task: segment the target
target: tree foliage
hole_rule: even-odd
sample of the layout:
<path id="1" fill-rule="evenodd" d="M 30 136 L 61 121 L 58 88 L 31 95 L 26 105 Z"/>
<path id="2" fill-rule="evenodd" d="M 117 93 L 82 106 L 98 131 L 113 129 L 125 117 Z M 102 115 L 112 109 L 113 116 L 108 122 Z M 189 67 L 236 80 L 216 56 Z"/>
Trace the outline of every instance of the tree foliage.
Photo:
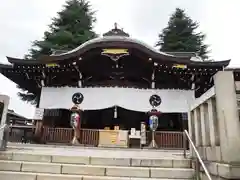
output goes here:
<path id="1" fill-rule="evenodd" d="M 167 52 L 194 52 L 204 60 L 208 60 L 208 45 L 204 44 L 205 35 L 201 32 L 197 32 L 199 25 L 198 23 L 193 21 L 189 16 L 187 16 L 184 10 L 177 8 L 173 14 L 170 17 L 167 27 L 163 29 L 161 33 L 159 35 L 159 39 L 156 45 L 157 46 L 158 46 L 160 51 Z"/>
<path id="2" fill-rule="evenodd" d="M 44 36 L 41 41 L 37 40 L 33 42 L 32 47 L 27 55 L 25 55 L 25 59 L 36 59 L 42 55 L 48 55 L 52 54 L 54 50 L 70 50 L 75 48 L 87 41 L 97 36 L 93 29 L 93 25 L 96 20 L 94 13 L 95 13 L 91 8 L 91 6 L 87 0 L 68 0 L 64 6 L 62 11 L 58 12 L 58 16 L 52 19 L 52 23 L 49 26 L 49 30 L 44 32 Z M 36 104 L 39 97 L 39 93 L 35 93 L 29 92 L 19 87 L 24 92 L 19 92 L 18 94 L 23 101 L 31 102 L 32 104 Z"/>

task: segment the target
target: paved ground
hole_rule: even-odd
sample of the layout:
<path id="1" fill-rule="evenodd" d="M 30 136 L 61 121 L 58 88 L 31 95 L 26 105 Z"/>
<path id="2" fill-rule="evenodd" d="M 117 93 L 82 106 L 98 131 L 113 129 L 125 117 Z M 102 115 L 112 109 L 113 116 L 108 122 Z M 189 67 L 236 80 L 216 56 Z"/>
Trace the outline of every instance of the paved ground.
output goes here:
<path id="1" fill-rule="evenodd" d="M 37 154 L 55 155 L 76 156 L 83 156 L 100 157 L 121 158 L 146 158 L 153 159 L 172 158 L 183 159 L 183 150 L 164 150 L 142 149 L 131 149 L 109 148 L 103 148 L 91 147 L 71 146 L 43 145 L 23 144 L 9 143 L 8 146 L 8 152 L 26 153 Z"/>

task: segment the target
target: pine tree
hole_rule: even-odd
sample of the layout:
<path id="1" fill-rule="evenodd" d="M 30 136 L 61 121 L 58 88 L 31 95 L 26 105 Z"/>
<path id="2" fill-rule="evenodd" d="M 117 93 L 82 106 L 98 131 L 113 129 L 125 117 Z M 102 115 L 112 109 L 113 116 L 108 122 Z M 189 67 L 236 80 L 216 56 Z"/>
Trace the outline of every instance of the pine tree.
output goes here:
<path id="1" fill-rule="evenodd" d="M 58 13 L 58 17 L 52 19 L 52 22 L 50 26 L 48 31 L 44 32 L 44 36 L 42 41 L 34 41 L 32 47 L 29 51 L 29 54 L 25 55 L 26 60 L 32 59 L 36 59 L 42 55 L 48 55 L 52 54 L 54 50 L 65 50 L 63 51 L 71 50 L 77 47 L 87 41 L 98 36 L 96 34 L 93 30 L 93 24 L 96 20 L 94 15 L 95 11 L 92 11 L 91 6 L 87 0 L 68 0 L 64 6 L 63 10 Z M 40 93 L 32 93 L 19 87 L 23 92 L 18 93 L 19 97 L 24 101 L 30 102 L 33 104 L 37 104 Z"/>
<path id="2" fill-rule="evenodd" d="M 160 47 L 159 50 L 165 52 L 194 52 L 204 60 L 208 60 L 208 45 L 204 44 L 205 35 L 204 34 L 200 32 L 196 32 L 199 26 L 197 22 L 194 22 L 191 18 L 187 16 L 184 10 L 177 8 L 173 14 L 170 17 L 168 24 L 168 26 L 162 30 L 162 31 L 159 35 L 159 40 L 155 46 Z"/>

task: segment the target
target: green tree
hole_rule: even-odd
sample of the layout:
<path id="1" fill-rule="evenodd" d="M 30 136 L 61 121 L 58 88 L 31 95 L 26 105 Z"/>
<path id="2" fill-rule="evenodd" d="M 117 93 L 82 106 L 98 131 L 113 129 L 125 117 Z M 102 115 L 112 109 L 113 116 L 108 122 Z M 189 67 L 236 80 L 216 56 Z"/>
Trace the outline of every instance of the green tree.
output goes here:
<path id="1" fill-rule="evenodd" d="M 60 50 L 65 51 L 73 49 L 77 47 L 87 41 L 98 36 L 93 30 L 93 25 L 96 20 L 95 15 L 94 17 L 95 12 L 91 8 L 90 3 L 86 0 L 68 0 L 64 6 L 63 10 L 59 12 L 57 17 L 52 19 L 52 22 L 49 27 L 48 31 L 44 32 L 43 40 L 39 41 L 34 41 L 32 47 L 29 52 L 25 57 L 26 60 L 32 59 L 36 59 L 42 55 L 48 55 L 52 54 L 54 50 Z M 33 104 L 38 103 L 39 93 L 34 93 L 30 92 L 25 89 L 18 87 L 23 91 L 18 93 L 19 97 L 24 101 L 30 102 Z"/>
<path id="2" fill-rule="evenodd" d="M 168 26 L 162 30 L 162 31 L 159 35 L 159 39 L 156 45 L 159 49 L 160 51 L 167 52 L 194 52 L 204 60 L 208 60 L 208 45 L 204 44 L 205 35 L 201 32 L 197 32 L 198 27 L 199 27 L 198 23 L 193 21 L 189 16 L 187 16 L 184 10 L 177 8 L 176 8 L 175 12 L 171 15 L 168 24 Z"/>

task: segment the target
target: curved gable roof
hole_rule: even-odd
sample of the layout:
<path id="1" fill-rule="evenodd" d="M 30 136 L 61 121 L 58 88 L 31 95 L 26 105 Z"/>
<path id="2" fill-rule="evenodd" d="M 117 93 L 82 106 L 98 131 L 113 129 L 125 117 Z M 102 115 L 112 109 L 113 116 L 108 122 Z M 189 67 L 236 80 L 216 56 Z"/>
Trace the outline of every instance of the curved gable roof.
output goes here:
<path id="1" fill-rule="evenodd" d="M 74 49 L 66 52 L 61 52 L 50 55 L 42 55 L 39 59 L 35 60 L 26 60 L 9 57 L 7 57 L 10 63 L 23 64 L 44 64 L 53 62 L 57 62 L 72 58 L 81 56 L 85 53 L 93 49 L 98 48 L 109 48 L 113 47 L 130 49 L 131 48 L 136 49 L 143 52 L 149 56 L 154 61 L 158 63 L 168 62 L 172 63 L 176 63 L 205 66 L 227 66 L 231 60 L 221 61 L 216 61 L 212 62 L 206 61 L 207 62 L 193 60 L 191 55 L 183 55 L 183 52 L 179 55 L 175 53 L 167 53 L 161 52 L 152 47 L 145 43 L 136 39 L 130 38 L 129 35 L 122 30 L 118 29 L 116 24 L 115 28 L 104 34 L 103 37 L 93 39 L 86 42 Z"/>
<path id="2" fill-rule="evenodd" d="M 55 59 L 62 60 L 70 58 L 76 56 L 78 56 L 89 50 L 93 48 L 98 48 L 96 47 L 104 48 L 108 46 L 116 46 L 120 48 L 135 48 L 145 52 L 149 54 L 150 57 L 156 58 L 167 59 L 165 58 L 172 59 L 177 59 L 190 60 L 190 58 L 188 57 L 179 57 L 159 51 L 145 43 L 136 39 L 124 36 L 104 36 L 106 37 L 97 38 L 90 40 L 86 42 L 74 49 L 70 51 L 58 54 L 50 55 Z"/>

